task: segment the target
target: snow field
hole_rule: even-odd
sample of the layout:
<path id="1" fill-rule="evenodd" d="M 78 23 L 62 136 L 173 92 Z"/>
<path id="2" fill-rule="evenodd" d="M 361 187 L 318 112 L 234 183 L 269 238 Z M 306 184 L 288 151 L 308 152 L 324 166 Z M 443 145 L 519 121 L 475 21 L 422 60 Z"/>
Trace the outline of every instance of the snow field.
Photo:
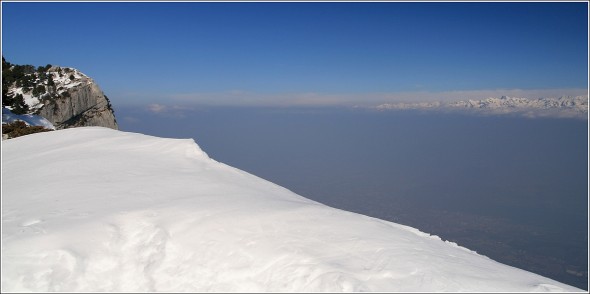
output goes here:
<path id="1" fill-rule="evenodd" d="M 2 197 L 2 291 L 100 291 L 235 292 L 444 291 L 576 291 L 580 290 L 529 272 L 498 263 L 477 253 L 406 226 L 328 207 L 295 194 L 279 186 L 211 159 L 192 140 L 166 139 L 96 127 L 85 127 L 19 137 L 3 142 Z"/>

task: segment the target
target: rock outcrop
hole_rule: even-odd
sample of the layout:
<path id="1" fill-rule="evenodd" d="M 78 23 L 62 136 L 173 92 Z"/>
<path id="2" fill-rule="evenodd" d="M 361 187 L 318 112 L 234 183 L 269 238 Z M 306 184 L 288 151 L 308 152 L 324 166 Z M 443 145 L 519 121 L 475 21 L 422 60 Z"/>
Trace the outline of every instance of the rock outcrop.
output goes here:
<path id="1" fill-rule="evenodd" d="M 35 68 L 29 65 L 12 65 L 3 59 L 3 77 L 5 76 L 4 71 L 7 71 L 7 82 L 3 81 L 3 106 L 19 114 L 34 114 L 42 116 L 52 123 L 56 129 L 60 129 L 83 126 L 97 126 L 118 129 L 118 127 L 112 106 L 108 98 L 92 79 L 74 68 L 61 67 L 48 65 L 44 67 Z"/>
<path id="2" fill-rule="evenodd" d="M 71 87 L 65 88 L 58 99 L 51 100 L 47 99 L 43 100 L 43 104 L 38 113 L 50 121 L 59 129 L 83 126 L 100 126 L 115 129 L 119 129 L 110 102 L 95 82 L 90 78 L 83 76 L 76 81 Z"/>

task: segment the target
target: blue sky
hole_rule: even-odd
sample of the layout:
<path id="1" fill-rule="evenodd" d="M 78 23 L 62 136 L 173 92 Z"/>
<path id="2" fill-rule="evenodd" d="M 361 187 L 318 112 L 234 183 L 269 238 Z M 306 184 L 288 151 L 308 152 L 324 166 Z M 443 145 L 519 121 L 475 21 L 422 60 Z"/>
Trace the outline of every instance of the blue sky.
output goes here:
<path id="1" fill-rule="evenodd" d="M 52 64 L 77 68 L 93 78 L 116 105 L 145 104 L 296 105 L 370 104 L 398 100 L 411 100 L 483 98 L 492 95 L 551 95 L 588 93 L 588 7 L 586 3 L 345 3 L 179 3 L 119 3 L 113 2 L 83 3 L 2 3 L 2 54 L 11 63 L 41 65 Z"/>

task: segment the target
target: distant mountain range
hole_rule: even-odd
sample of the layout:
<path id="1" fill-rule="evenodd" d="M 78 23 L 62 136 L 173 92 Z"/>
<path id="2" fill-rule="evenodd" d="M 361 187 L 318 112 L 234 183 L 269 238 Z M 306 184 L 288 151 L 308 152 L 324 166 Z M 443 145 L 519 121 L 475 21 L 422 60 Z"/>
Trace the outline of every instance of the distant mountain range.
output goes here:
<path id="1" fill-rule="evenodd" d="M 448 102 L 444 102 L 436 101 L 432 102 L 398 103 L 386 103 L 375 107 L 380 110 L 406 110 L 410 109 L 417 110 L 470 111 L 486 114 L 517 114 L 531 117 L 544 116 L 557 117 L 568 117 L 587 118 L 588 114 L 588 96 L 565 96 L 557 98 L 543 98 L 533 99 L 502 96 L 501 98 L 490 98 L 479 100 L 472 100 Z"/>

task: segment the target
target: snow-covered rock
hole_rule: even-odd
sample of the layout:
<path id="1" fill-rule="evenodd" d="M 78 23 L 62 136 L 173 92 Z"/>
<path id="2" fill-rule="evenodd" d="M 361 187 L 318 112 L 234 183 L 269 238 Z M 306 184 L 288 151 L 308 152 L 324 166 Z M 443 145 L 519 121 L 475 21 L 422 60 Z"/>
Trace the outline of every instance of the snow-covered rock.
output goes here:
<path id="1" fill-rule="evenodd" d="M 25 136 L 2 142 L 2 291 L 109 291 L 128 292 L 151 291 L 184 292 L 256 292 L 379 291 L 383 292 L 436 291 L 581 291 L 575 288 L 535 274 L 502 264 L 464 248 L 413 228 L 329 207 L 305 198 L 267 181 L 209 158 L 193 140 L 159 138 L 98 127 L 81 127 Z"/>
<path id="2" fill-rule="evenodd" d="M 42 116 L 29 114 L 19 115 L 13 113 L 7 108 L 2 107 L 2 124 L 9 123 L 19 120 L 30 126 L 41 126 L 45 128 L 55 130 L 55 128 L 52 123 Z"/>

